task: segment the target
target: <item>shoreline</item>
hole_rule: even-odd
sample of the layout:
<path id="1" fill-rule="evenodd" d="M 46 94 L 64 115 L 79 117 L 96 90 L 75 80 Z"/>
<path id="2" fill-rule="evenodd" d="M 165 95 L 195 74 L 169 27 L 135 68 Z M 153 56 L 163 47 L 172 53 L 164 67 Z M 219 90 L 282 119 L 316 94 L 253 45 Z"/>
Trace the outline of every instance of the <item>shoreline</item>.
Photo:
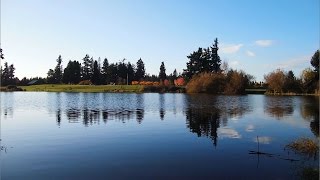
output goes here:
<path id="1" fill-rule="evenodd" d="M 59 84 L 43 84 L 41 85 L 19 86 L 12 87 L 14 88 L 1 87 L 0 92 L 15 92 L 19 91 L 30 92 L 68 92 L 101 93 L 105 92 L 106 93 L 150 93 L 186 93 L 185 86 L 157 86 L 135 85 L 81 85 Z M 247 95 L 258 94 L 256 95 L 277 96 L 320 96 L 320 94 L 296 93 L 272 93 L 259 89 L 246 89 Z M 219 94 L 222 95 L 224 94 Z"/>

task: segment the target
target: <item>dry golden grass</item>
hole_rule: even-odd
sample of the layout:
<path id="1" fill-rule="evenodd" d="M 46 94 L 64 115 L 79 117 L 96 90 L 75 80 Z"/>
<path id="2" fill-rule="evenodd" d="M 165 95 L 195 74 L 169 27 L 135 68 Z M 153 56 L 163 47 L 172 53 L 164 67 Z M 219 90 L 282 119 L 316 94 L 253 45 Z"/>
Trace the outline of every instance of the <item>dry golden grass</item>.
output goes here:
<path id="1" fill-rule="evenodd" d="M 311 156 L 316 155 L 319 150 L 319 144 L 317 140 L 313 140 L 308 138 L 301 138 L 297 140 L 286 145 L 286 148 L 288 148 L 296 152 Z"/>

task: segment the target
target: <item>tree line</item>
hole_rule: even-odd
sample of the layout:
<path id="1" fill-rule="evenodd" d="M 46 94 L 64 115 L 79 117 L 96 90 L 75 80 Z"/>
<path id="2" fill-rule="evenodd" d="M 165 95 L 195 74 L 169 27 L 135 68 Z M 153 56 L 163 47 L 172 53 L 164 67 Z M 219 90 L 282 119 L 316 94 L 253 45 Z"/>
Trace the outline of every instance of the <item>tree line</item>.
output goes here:
<path id="1" fill-rule="evenodd" d="M 56 60 L 57 63 L 55 67 L 48 70 L 46 78 L 39 77 L 31 78 L 27 78 L 25 77 L 20 80 L 14 75 L 15 71 L 15 68 L 13 64 L 9 65 L 6 61 L 4 64 L 4 70 L 1 65 L 0 74 L 2 83 L 1 84 L 2 86 L 15 85 L 27 85 L 31 82 L 36 82 L 36 84 L 84 84 L 82 85 L 91 84 L 96 85 L 113 84 L 117 84 L 121 85 L 126 84 L 132 84 L 132 81 L 140 82 L 139 81 L 159 82 L 169 81 L 173 83 L 179 76 L 176 69 L 171 74 L 167 75 L 165 66 L 164 62 L 161 62 L 159 70 L 159 75 L 153 75 L 147 74 L 144 62 L 140 57 L 134 65 L 125 59 L 118 62 L 113 63 L 109 63 L 109 61 L 106 57 L 101 64 L 101 59 L 95 60 L 92 56 L 91 58 L 87 53 L 80 63 L 78 60 L 69 60 L 67 65 L 64 69 L 62 65 L 63 60 L 60 54 Z"/>
<path id="2" fill-rule="evenodd" d="M 292 70 L 286 71 L 279 69 L 273 71 L 264 76 L 265 81 L 267 86 L 270 93 L 280 93 L 278 94 L 285 93 L 314 93 L 318 94 L 320 93 L 319 86 L 319 58 L 320 60 L 319 50 L 316 50 L 316 51 L 312 57 L 311 56 L 310 63 L 311 67 L 307 68 L 303 70 L 300 77 L 296 77 L 293 72 Z"/>
<path id="3" fill-rule="evenodd" d="M 106 57 L 101 64 L 101 59 L 95 60 L 87 54 L 86 54 L 81 63 L 75 60 L 73 61 L 70 60 L 64 70 L 61 64 L 62 62 L 62 58 L 60 54 L 57 60 L 57 64 L 54 69 L 49 69 L 47 76 L 47 83 L 52 84 L 57 84 L 61 83 L 70 84 L 92 84 L 96 85 L 109 84 L 130 84 L 134 81 L 163 81 L 167 79 L 173 80 L 179 77 L 175 68 L 174 72 L 167 76 L 165 67 L 164 62 L 161 62 L 159 75 L 151 75 L 147 74 L 144 62 L 141 58 L 134 64 L 131 63 L 125 59 L 121 61 L 114 63 L 109 63 L 109 61 Z"/>
<path id="4" fill-rule="evenodd" d="M 160 85 L 173 85 L 175 80 L 179 77 L 183 79 L 183 85 L 186 81 L 186 91 L 192 93 L 199 93 L 201 92 L 219 94 L 244 94 L 246 88 L 267 88 L 268 92 L 277 93 L 319 93 L 319 49 L 315 52 L 310 61 L 311 67 L 303 70 L 300 77 L 296 77 L 292 70 L 286 71 L 278 69 L 265 75 L 264 78 L 265 82 L 255 83 L 253 76 L 243 71 L 229 68 L 226 62 L 222 63 L 218 51 L 218 39 L 216 38 L 211 46 L 204 48 L 200 47 L 187 56 L 188 60 L 182 74 L 178 74 L 176 69 L 171 74 L 167 75 L 164 62 L 161 62 L 158 75 L 151 75 L 146 73 L 145 65 L 141 57 L 134 65 L 125 59 L 118 62 L 112 63 L 106 58 L 101 62 L 101 58 L 95 59 L 87 54 L 80 62 L 76 60 L 70 61 L 64 69 L 62 65 L 63 60 L 60 54 L 58 57 L 56 66 L 48 71 L 46 78 L 37 77 L 29 79 L 25 77 L 20 80 L 14 76 L 15 68 L 13 64 L 4 63 L 4 68 L 0 68 L 1 81 L 3 86 L 12 85 L 27 85 L 30 81 L 35 80 L 39 84 L 58 84 L 62 83 L 69 84 L 92 84 L 96 85 L 109 84 L 136 84 L 141 81 L 160 82 Z M 1 50 L 1 59 L 4 59 L 3 55 Z"/>
<path id="5" fill-rule="evenodd" d="M 57 64 L 54 69 L 49 69 L 47 76 L 47 83 L 52 84 L 58 84 L 62 83 L 69 84 L 78 84 L 80 83 L 100 85 L 103 84 L 122 84 L 131 83 L 132 80 L 141 79 L 145 77 L 145 68 L 144 63 L 141 58 L 137 61 L 136 66 L 137 68 L 129 62 L 125 63 L 126 58 L 119 62 L 115 63 L 110 63 L 106 57 L 101 65 L 100 58 L 97 60 L 95 60 L 87 54 L 86 54 L 81 63 L 75 60 L 73 61 L 70 60 L 64 70 L 61 64 L 62 58 L 60 54 L 57 60 Z"/>

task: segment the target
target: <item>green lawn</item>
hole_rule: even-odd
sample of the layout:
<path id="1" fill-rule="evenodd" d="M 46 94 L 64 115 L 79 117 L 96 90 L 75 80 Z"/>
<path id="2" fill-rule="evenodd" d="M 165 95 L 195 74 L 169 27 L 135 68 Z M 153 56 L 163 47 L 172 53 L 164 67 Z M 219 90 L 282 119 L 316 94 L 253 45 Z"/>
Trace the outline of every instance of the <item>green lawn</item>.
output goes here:
<path id="1" fill-rule="evenodd" d="M 18 86 L 27 91 L 36 91 L 55 92 L 142 92 L 143 90 L 143 86 L 141 85 L 80 85 L 52 84 L 45 84 L 41 85 L 22 86 Z"/>

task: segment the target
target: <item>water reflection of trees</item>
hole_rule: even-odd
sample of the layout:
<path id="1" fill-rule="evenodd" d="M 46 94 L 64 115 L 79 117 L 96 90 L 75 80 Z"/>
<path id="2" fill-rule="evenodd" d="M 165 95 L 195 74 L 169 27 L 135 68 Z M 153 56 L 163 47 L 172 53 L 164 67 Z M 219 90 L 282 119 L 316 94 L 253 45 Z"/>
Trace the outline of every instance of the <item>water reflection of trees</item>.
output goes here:
<path id="1" fill-rule="evenodd" d="M 137 106 L 136 113 L 136 120 L 140 125 L 144 117 L 144 95 L 142 94 L 136 94 L 136 108 Z"/>
<path id="2" fill-rule="evenodd" d="M 14 98 L 14 94 L 10 92 L 9 93 L 3 92 L 0 95 L 0 101 L 1 99 L 0 108 L 0 116 L 2 116 L 2 112 L 4 116 L 4 118 L 10 117 L 13 117 Z M 3 109 L 3 112 L 2 111 Z"/>
<path id="3" fill-rule="evenodd" d="M 236 117 L 240 117 L 251 110 L 251 108 L 248 101 L 249 101 L 247 96 L 223 96 L 201 95 L 190 95 L 186 97 L 187 101 L 187 107 L 185 112 L 186 116 L 186 123 L 190 131 L 198 135 L 199 137 L 202 136 L 210 138 L 216 147 L 218 139 L 218 134 L 217 132 L 220 126 L 227 126 L 229 118 Z"/>
<path id="4" fill-rule="evenodd" d="M 303 97 L 301 101 L 300 112 L 301 110 L 301 116 L 306 120 L 310 122 L 310 128 L 314 135 L 319 136 L 319 97 Z"/>
<path id="5" fill-rule="evenodd" d="M 293 104 L 293 98 L 291 97 L 270 96 L 265 96 L 264 99 L 264 106 L 265 112 L 266 112 L 270 115 L 279 119 L 283 118 L 284 116 L 288 116 L 293 114 L 294 110 Z"/>
<path id="6" fill-rule="evenodd" d="M 126 109 L 122 108 L 118 109 L 91 109 L 85 108 L 83 109 L 67 109 L 66 111 L 66 115 L 69 122 L 70 123 L 75 123 L 80 122 L 82 121 L 84 125 L 88 126 L 93 124 L 98 123 L 102 120 L 105 124 L 106 123 L 111 120 L 113 120 L 120 121 L 124 123 L 129 120 L 134 119 L 135 116 L 137 121 L 136 122 L 141 123 L 144 117 L 144 110 L 142 109 Z"/>
<path id="7" fill-rule="evenodd" d="M 61 93 L 57 93 L 56 96 L 55 101 L 56 99 L 56 120 L 59 127 L 61 123 L 61 100 L 62 102 L 61 97 Z"/>
<path id="8" fill-rule="evenodd" d="M 125 122 L 132 119 L 136 118 L 136 120 L 139 124 L 143 121 L 144 117 L 144 99 L 143 94 L 138 94 L 134 97 L 130 96 L 127 103 L 121 103 L 125 100 L 120 100 L 118 104 L 114 104 L 115 96 L 109 96 L 105 94 L 93 94 L 71 93 L 62 94 L 57 93 L 49 97 L 56 100 L 51 99 L 49 100 L 54 102 L 48 107 L 50 107 L 49 111 L 54 112 L 56 117 L 56 121 L 59 126 L 66 116 L 69 123 L 77 123 L 82 122 L 86 126 L 102 122 L 106 123 L 111 120 Z M 136 105 L 131 103 L 136 102 Z"/>
<path id="9" fill-rule="evenodd" d="M 196 133 L 199 137 L 201 136 L 205 136 L 211 138 L 215 147 L 217 144 L 217 139 L 218 135 L 217 134 L 217 130 L 220 126 L 220 114 L 219 110 L 214 108 L 210 109 L 202 109 L 190 108 L 186 110 L 187 127 L 191 129 L 190 130 L 191 132 Z"/>
<path id="10" fill-rule="evenodd" d="M 164 120 L 165 112 L 165 94 L 159 94 L 159 111 L 160 119 L 163 120 Z"/>

